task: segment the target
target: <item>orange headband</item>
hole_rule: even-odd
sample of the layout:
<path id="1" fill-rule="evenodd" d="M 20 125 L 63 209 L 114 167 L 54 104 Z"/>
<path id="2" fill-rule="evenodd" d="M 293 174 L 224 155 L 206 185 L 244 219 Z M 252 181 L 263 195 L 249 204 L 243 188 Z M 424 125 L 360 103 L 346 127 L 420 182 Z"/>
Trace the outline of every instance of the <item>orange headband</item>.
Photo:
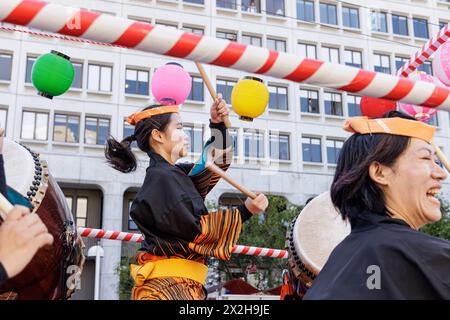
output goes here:
<path id="1" fill-rule="evenodd" d="M 164 114 L 169 113 L 175 113 L 179 112 L 179 106 L 177 105 L 172 105 L 168 106 L 163 106 L 145 110 L 140 112 L 134 113 L 127 118 L 127 122 L 132 125 L 134 125 L 141 120 L 152 117 L 152 116 Z"/>
<path id="2" fill-rule="evenodd" d="M 404 136 L 421 139 L 429 143 L 432 141 L 436 128 L 430 125 L 417 121 L 405 119 L 397 117 L 393 118 L 388 118 L 370 119 L 367 117 L 354 117 L 347 120 L 344 126 L 344 130 L 354 133 L 367 134 L 380 133 Z"/>

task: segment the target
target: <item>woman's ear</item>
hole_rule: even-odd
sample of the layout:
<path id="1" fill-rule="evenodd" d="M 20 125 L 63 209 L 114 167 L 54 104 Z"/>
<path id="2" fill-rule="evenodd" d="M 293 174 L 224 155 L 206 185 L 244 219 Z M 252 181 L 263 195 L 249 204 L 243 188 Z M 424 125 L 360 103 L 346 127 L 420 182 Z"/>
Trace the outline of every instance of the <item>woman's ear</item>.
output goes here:
<path id="1" fill-rule="evenodd" d="M 376 183 L 380 185 L 385 186 L 389 185 L 391 179 L 392 173 L 392 169 L 386 166 L 381 164 L 378 162 L 374 162 L 370 164 L 369 169 L 369 175 L 372 180 Z"/>
<path id="2" fill-rule="evenodd" d="M 163 143 L 163 137 L 160 131 L 156 129 L 153 129 L 151 133 L 151 138 L 154 142 Z"/>

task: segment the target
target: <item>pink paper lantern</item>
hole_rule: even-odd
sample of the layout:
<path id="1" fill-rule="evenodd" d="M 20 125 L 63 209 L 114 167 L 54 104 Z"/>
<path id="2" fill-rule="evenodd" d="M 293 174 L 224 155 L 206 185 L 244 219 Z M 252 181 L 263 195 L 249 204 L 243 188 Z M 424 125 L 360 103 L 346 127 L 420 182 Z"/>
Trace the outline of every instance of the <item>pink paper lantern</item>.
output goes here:
<path id="1" fill-rule="evenodd" d="M 434 56 L 433 67 L 433 72 L 440 81 L 447 86 L 450 86 L 450 42 L 447 42 L 442 45 L 438 49 Z"/>
<path id="2" fill-rule="evenodd" d="M 424 107 L 410 104 L 398 103 L 399 110 L 404 112 L 414 117 L 418 120 L 424 122 L 428 121 L 433 115 L 437 113 L 437 109 Z M 445 87 L 445 85 L 435 77 L 429 75 L 424 72 L 415 72 L 410 74 L 407 78 L 416 81 L 420 80 L 426 82 L 435 84 L 436 86 L 440 86 Z"/>
<path id="3" fill-rule="evenodd" d="M 192 85 L 192 79 L 188 72 L 186 72 L 180 64 L 172 62 L 158 68 L 155 72 L 152 79 L 152 93 L 156 101 L 164 105 L 178 105 L 183 104 L 188 97 L 190 93 Z"/>

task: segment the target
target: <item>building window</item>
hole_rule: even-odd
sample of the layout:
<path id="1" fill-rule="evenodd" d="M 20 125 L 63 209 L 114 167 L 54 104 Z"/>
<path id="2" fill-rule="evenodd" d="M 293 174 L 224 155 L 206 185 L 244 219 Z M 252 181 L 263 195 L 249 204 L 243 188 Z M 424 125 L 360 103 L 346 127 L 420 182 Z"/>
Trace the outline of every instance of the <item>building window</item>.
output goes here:
<path id="1" fill-rule="evenodd" d="M 21 137 L 22 139 L 39 140 L 48 140 L 48 124 L 49 114 L 43 112 L 23 111 L 22 118 L 22 128 Z"/>
<path id="2" fill-rule="evenodd" d="M 268 38 L 267 41 L 267 48 L 271 50 L 274 50 L 280 52 L 286 52 L 286 41 L 277 39 Z"/>
<path id="3" fill-rule="evenodd" d="M 285 14 L 285 5 L 284 0 L 266 0 L 266 10 L 267 14 L 284 16 Z"/>
<path id="4" fill-rule="evenodd" d="M 345 64 L 348 66 L 350 66 L 358 68 L 362 68 L 362 53 L 358 51 L 350 50 L 345 50 L 344 52 L 345 60 Z"/>
<path id="5" fill-rule="evenodd" d="M 300 20 L 304 21 L 313 22 L 315 21 L 314 8 L 314 3 L 313 1 L 303 0 L 297 0 L 297 19 Z"/>
<path id="6" fill-rule="evenodd" d="M 320 21 L 321 23 L 333 25 L 337 25 L 337 9 L 336 5 L 329 4 L 327 3 L 320 3 Z"/>
<path id="7" fill-rule="evenodd" d="M 322 47 L 321 51 L 323 60 L 332 63 L 340 63 L 339 50 L 338 48 L 324 47 Z"/>
<path id="8" fill-rule="evenodd" d="M 262 47 L 262 39 L 260 36 L 256 36 L 243 34 L 242 37 L 242 43 L 245 44 L 255 46 Z"/>
<path id="9" fill-rule="evenodd" d="M 338 93 L 324 92 L 324 98 L 325 114 L 329 115 L 338 116 L 343 116 L 342 99 L 342 95 Z"/>
<path id="10" fill-rule="evenodd" d="M 11 79 L 12 65 L 12 56 L 13 55 L 0 53 L 0 80 L 6 81 L 10 81 Z"/>
<path id="11" fill-rule="evenodd" d="M 428 21 L 425 19 L 413 18 L 414 34 L 415 37 L 418 38 L 422 38 L 427 39 L 429 38 L 428 27 Z"/>
<path id="12" fill-rule="evenodd" d="M 89 64 L 88 69 L 88 90 L 95 91 L 111 92 L 112 80 L 112 67 L 108 66 L 103 66 L 99 65 Z"/>
<path id="13" fill-rule="evenodd" d="M 300 56 L 312 59 L 317 59 L 317 54 L 316 45 L 299 43 L 298 46 L 299 50 L 299 54 Z"/>
<path id="14" fill-rule="evenodd" d="M 187 134 L 189 141 L 189 148 L 190 146 L 189 152 L 192 153 L 201 153 L 203 148 L 203 127 L 198 127 L 191 125 L 184 125 L 183 129 L 186 134 Z"/>
<path id="15" fill-rule="evenodd" d="M 53 141 L 61 142 L 74 143 L 79 143 L 80 117 L 75 115 L 55 114 L 54 122 Z"/>
<path id="16" fill-rule="evenodd" d="M 216 6 L 220 8 L 224 8 L 236 10 L 236 0 L 216 0 Z"/>
<path id="17" fill-rule="evenodd" d="M 417 69 L 418 71 L 422 71 L 430 75 L 433 75 L 432 62 L 428 61 L 426 61 L 420 65 Z"/>
<path id="18" fill-rule="evenodd" d="M 135 128 L 135 127 L 129 124 L 126 118 L 124 119 L 123 128 L 123 138 L 125 138 L 134 134 Z M 137 142 L 135 141 L 134 140 L 131 144 L 131 147 L 134 148 L 138 148 Z"/>
<path id="19" fill-rule="evenodd" d="M 438 116 L 438 112 L 436 113 L 432 116 L 430 118 L 426 123 L 430 125 L 437 126 L 435 127 L 439 126 Z"/>
<path id="20" fill-rule="evenodd" d="M 5 134 L 6 134 L 7 118 L 8 110 L 5 108 L 0 108 L 0 128 L 3 128 L 5 130 Z"/>
<path id="21" fill-rule="evenodd" d="M 238 156 L 238 133 L 237 129 L 229 129 L 228 131 L 230 135 L 231 139 L 231 140 L 233 147 L 234 156 Z"/>
<path id="22" fill-rule="evenodd" d="M 182 30 L 184 30 L 184 31 L 199 35 L 204 35 L 204 29 L 202 28 L 186 26 L 187 25 L 183 25 Z M 200 0 L 202 1 L 204 0 Z M 203 2 L 202 3 L 203 5 Z"/>
<path id="23" fill-rule="evenodd" d="M 134 200 L 129 200 L 128 207 L 128 230 L 131 231 L 137 231 L 139 230 L 138 227 L 131 217 L 130 214 L 131 208 L 133 201 Z"/>
<path id="24" fill-rule="evenodd" d="M 86 227 L 87 225 L 87 221 L 88 203 L 88 199 L 85 197 L 77 197 L 76 204 L 76 226 L 79 227 Z"/>
<path id="25" fill-rule="evenodd" d="M 288 110 L 288 100 L 287 102 L 288 93 L 287 95 L 288 89 L 285 87 L 270 85 L 268 87 L 270 95 L 269 103 L 269 107 L 270 109 L 281 110 Z"/>
<path id="26" fill-rule="evenodd" d="M 144 70 L 139 70 L 126 68 L 126 74 L 125 93 L 130 94 L 149 96 L 149 72 Z"/>
<path id="27" fill-rule="evenodd" d="M 400 70 L 403 65 L 409 61 L 409 59 L 405 57 L 397 56 L 396 55 L 395 60 L 396 71 Z"/>
<path id="28" fill-rule="evenodd" d="M 286 160 L 290 160 L 289 141 L 289 135 L 283 134 L 274 134 L 270 133 L 270 157 L 273 159 Z"/>
<path id="29" fill-rule="evenodd" d="M 371 13 L 372 31 L 387 33 L 388 32 L 387 19 L 387 14 L 383 12 L 373 12 Z"/>
<path id="30" fill-rule="evenodd" d="M 237 41 L 237 32 L 217 31 L 216 32 L 216 37 L 218 38 L 227 40 L 232 41 Z"/>
<path id="31" fill-rule="evenodd" d="M 242 6 L 241 10 L 244 11 L 254 13 L 260 13 L 261 11 L 261 7 L 260 0 L 242 0 Z"/>
<path id="32" fill-rule="evenodd" d="M 188 97 L 187 100 L 196 101 L 204 101 L 204 87 L 203 80 L 201 77 L 195 76 L 191 76 L 192 80 L 192 88 Z"/>
<path id="33" fill-rule="evenodd" d="M 394 15 L 392 15 L 392 19 L 393 31 L 394 34 L 407 36 L 409 35 L 408 28 L 408 20 L 406 16 Z"/>
<path id="34" fill-rule="evenodd" d="M 233 88 L 236 84 L 238 82 L 231 80 L 227 80 L 217 79 L 216 85 L 216 89 L 217 93 L 221 93 L 223 98 L 227 103 L 231 103 L 231 93 Z"/>
<path id="35" fill-rule="evenodd" d="M 160 21 L 156 21 L 155 24 L 156 25 L 158 25 L 174 29 L 178 29 L 178 25 L 176 23 L 164 22 Z"/>
<path id="36" fill-rule="evenodd" d="M 439 24 L 439 28 L 441 29 L 446 25 L 449 23 L 445 21 L 441 21 L 440 19 Z"/>
<path id="37" fill-rule="evenodd" d="M 244 132 L 244 149 L 245 157 L 248 158 L 263 158 L 264 156 L 264 137 L 262 132 L 260 132 L 253 130 L 249 130 Z"/>
<path id="38" fill-rule="evenodd" d="M 331 164 L 337 164 L 339 154 L 342 148 L 344 142 L 342 140 L 328 139 L 327 140 L 327 162 Z"/>
<path id="39" fill-rule="evenodd" d="M 34 57 L 27 56 L 26 67 L 25 83 L 29 83 L 33 82 L 31 80 L 32 70 L 34 63 L 36 60 L 36 58 Z"/>
<path id="40" fill-rule="evenodd" d="M 308 137 L 304 136 L 303 138 L 302 136 L 302 149 L 303 161 L 306 162 L 311 162 L 320 163 L 322 162 L 321 151 L 321 140 L 320 138 Z"/>
<path id="41" fill-rule="evenodd" d="M 86 116 L 85 123 L 85 143 L 91 145 L 104 145 L 110 133 L 110 119 Z"/>
<path id="42" fill-rule="evenodd" d="M 385 73 L 387 74 L 391 74 L 390 59 L 390 55 L 374 54 L 374 70 L 377 72 Z"/>
<path id="43" fill-rule="evenodd" d="M 320 110 L 319 109 L 319 95 L 318 91 L 314 90 L 301 89 L 300 92 L 300 100 L 301 112 L 319 114 Z"/>
<path id="44" fill-rule="evenodd" d="M 348 113 L 349 117 L 361 116 L 360 104 L 361 98 L 362 97 L 351 95 L 347 95 L 347 97 Z"/>
<path id="45" fill-rule="evenodd" d="M 347 7 L 343 7 L 342 10 L 343 22 L 343 26 L 351 28 L 355 28 L 358 29 L 360 28 L 359 21 L 359 10 L 356 8 Z"/>
<path id="46" fill-rule="evenodd" d="M 73 88 L 77 88 L 81 89 L 82 88 L 83 72 L 83 63 L 76 62 L 72 62 L 72 64 L 74 67 L 74 79 L 71 86 Z"/>
<path id="47" fill-rule="evenodd" d="M 183 0 L 183 2 L 188 3 L 192 3 L 197 4 L 204 5 L 204 0 Z"/>

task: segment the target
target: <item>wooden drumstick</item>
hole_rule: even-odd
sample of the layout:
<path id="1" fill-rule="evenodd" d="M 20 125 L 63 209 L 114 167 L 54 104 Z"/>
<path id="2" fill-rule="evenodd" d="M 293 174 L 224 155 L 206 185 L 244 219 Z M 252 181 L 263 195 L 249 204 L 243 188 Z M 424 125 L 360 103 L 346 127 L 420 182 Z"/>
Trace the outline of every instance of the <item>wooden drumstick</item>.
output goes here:
<path id="1" fill-rule="evenodd" d="M 435 141 L 431 141 L 430 143 L 432 147 L 433 147 L 435 151 L 437 156 L 448 172 L 450 172 L 450 162 L 442 151 L 434 142 Z"/>
<path id="2" fill-rule="evenodd" d="M 244 194 L 254 200 L 257 196 L 256 194 L 250 191 L 240 184 L 228 176 L 223 170 L 213 163 L 209 161 L 207 161 L 205 165 L 206 168 L 220 176 L 229 183 Z"/>
<path id="3" fill-rule="evenodd" d="M 196 65 L 203 80 L 207 87 L 210 94 L 214 101 L 216 99 L 217 95 L 217 94 L 210 81 L 204 69 L 202 64 L 198 62 L 195 62 Z M 224 116 L 223 119 L 226 128 L 231 128 L 232 126 L 228 116 Z"/>

